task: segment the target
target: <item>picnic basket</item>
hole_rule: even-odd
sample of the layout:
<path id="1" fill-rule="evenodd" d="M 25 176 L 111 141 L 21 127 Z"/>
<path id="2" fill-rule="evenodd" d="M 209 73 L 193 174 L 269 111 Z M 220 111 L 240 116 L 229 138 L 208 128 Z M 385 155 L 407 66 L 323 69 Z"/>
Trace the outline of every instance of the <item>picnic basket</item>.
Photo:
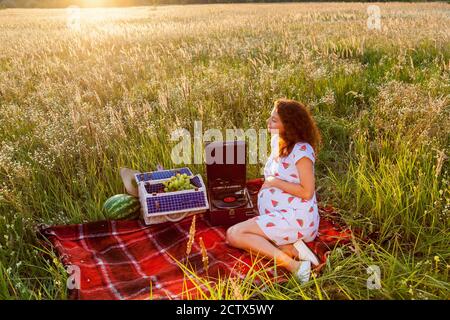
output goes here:
<path id="1" fill-rule="evenodd" d="M 139 198 L 141 205 L 141 214 L 146 225 L 172 221 L 178 221 L 189 215 L 205 212 L 209 209 L 206 187 L 200 174 L 194 175 L 188 167 L 172 169 L 162 170 L 134 174 L 135 180 L 138 186 Z M 164 182 L 168 180 L 178 173 L 188 175 L 191 184 L 196 187 L 193 189 L 168 192 L 164 192 Z"/>

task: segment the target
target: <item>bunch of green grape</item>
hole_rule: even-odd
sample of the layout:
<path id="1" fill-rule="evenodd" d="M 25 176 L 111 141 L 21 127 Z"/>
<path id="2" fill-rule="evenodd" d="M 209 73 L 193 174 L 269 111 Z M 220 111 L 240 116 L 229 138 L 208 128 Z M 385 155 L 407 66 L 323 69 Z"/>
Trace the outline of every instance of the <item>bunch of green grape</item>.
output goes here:
<path id="1" fill-rule="evenodd" d="M 190 179 L 187 174 L 183 174 L 177 173 L 176 176 L 173 176 L 168 180 L 164 182 L 163 183 L 165 187 L 164 190 L 166 192 L 178 191 L 182 190 L 186 190 L 195 188 L 195 186 L 190 183 Z"/>

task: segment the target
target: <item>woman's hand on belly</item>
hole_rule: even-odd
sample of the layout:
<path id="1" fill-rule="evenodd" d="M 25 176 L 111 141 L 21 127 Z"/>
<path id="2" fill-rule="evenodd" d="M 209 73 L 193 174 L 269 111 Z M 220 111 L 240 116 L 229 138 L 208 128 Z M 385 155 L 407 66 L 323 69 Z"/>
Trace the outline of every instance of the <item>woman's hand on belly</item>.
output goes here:
<path id="1" fill-rule="evenodd" d="M 261 188 L 261 189 L 265 188 L 276 187 L 278 186 L 278 181 L 279 179 L 273 176 L 270 176 L 266 178 Z"/>

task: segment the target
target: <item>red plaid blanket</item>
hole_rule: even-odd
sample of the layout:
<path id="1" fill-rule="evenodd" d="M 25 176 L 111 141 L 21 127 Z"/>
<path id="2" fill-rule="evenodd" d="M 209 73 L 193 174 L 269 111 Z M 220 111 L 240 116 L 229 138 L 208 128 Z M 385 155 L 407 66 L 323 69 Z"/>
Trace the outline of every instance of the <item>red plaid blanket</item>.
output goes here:
<path id="1" fill-rule="evenodd" d="M 78 272 L 74 279 L 79 281 L 69 292 L 72 299 L 181 299 L 191 298 L 198 299 L 209 295 L 207 287 L 198 282 L 187 270 L 183 271 L 182 266 L 187 266 L 199 276 L 212 282 L 232 276 L 243 279 L 251 273 L 265 271 L 264 280 L 268 276 L 273 281 L 282 283 L 288 280 L 288 275 L 273 268 L 273 262 L 253 256 L 242 250 L 228 246 L 225 242 L 226 228 L 211 226 L 204 214 L 197 214 L 195 234 L 190 254 L 186 254 L 190 228 L 193 217 L 188 217 L 176 223 L 167 222 L 162 224 L 147 226 L 139 220 L 127 221 L 123 220 L 103 221 L 75 225 L 44 227 L 40 229 L 40 234 L 46 238 L 56 250 L 61 262 L 72 271 Z M 307 244 L 318 256 L 321 261 L 320 269 L 323 265 L 330 250 L 338 243 L 344 244 L 350 242 L 351 232 L 336 223 L 336 214 L 332 207 L 319 207 L 321 218 L 318 238 L 313 242 Z M 258 285 L 263 284 L 263 279 L 257 276 L 253 284 Z M 200 237 L 204 245 L 203 255 L 200 243 Z M 207 266 L 203 261 L 206 255 L 208 260 Z"/>

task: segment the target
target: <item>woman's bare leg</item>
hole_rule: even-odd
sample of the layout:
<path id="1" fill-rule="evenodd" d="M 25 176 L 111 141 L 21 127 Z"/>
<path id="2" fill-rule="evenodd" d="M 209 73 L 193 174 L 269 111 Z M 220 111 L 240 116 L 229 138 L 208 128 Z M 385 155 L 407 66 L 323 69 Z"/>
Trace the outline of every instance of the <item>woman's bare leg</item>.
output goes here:
<path id="1" fill-rule="evenodd" d="M 278 248 L 289 256 L 293 259 L 299 259 L 298 252 L 295 248 L 293 244 L 285 244 L 287 245 L 282 245 L 278 246 Z"/>
<path id="2" fill-rule="evenodd" d="M 235 247 L 259 254 L 260 254 L 268 258 L 275 259 L 279 265 L 284 267 L 291 272 L 295 272 L 300 267 L 300 262 L 293 259 L 284 252 L 279 249 L 271 243 L 255 221 L 255 218 L 239 223 L 231 227 L 227 231 L 227 243 Z"/>

